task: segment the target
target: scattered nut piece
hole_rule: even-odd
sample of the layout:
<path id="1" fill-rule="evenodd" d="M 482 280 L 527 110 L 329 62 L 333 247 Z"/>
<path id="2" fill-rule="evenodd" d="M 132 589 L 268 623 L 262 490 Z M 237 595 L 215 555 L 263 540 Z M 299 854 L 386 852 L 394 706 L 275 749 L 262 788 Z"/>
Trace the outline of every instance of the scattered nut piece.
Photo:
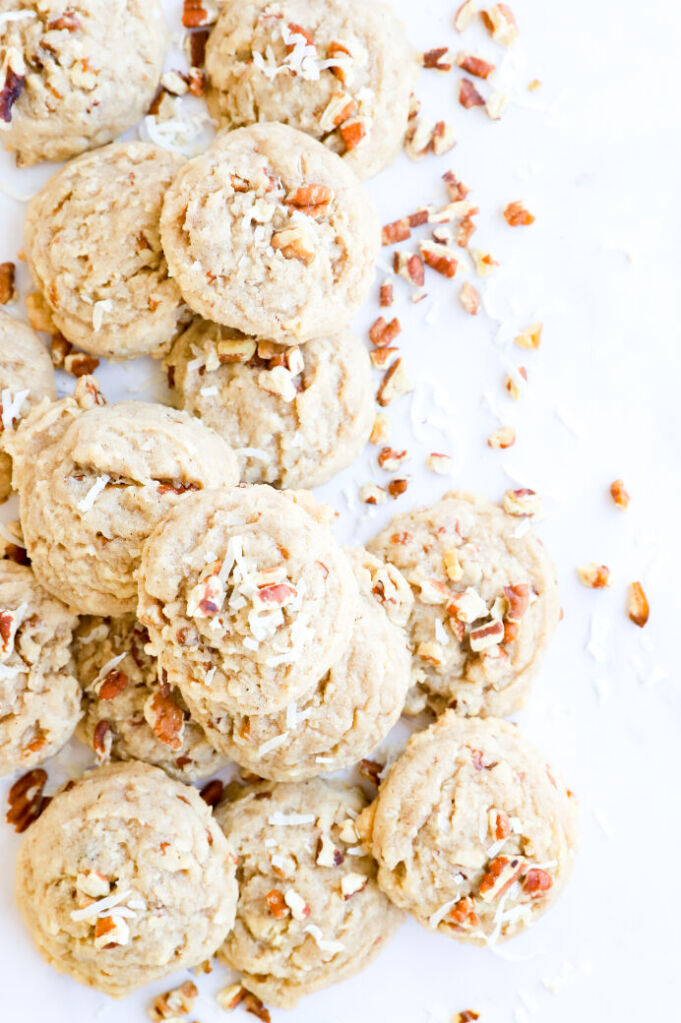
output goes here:
<path id="1" fill-rule="evenodd" d="M 455 202 L 463 200 L 469 194 L 470 190 L 461 180 L 457 178 L 453 171 L 449 170 L 443 174 L 442 178 L 445 184 L 450 201 Z"/>
<path id="2" fill-rule="evenodd" d="M 494 260 L 490 253 L 484 250 L 478 249 L 471 250 L 471 255 L 474 261 L 476 272 L 480 277 L 486 277 L 490 275 L 499 264 L 496 260 Z"/>
<path id="3" fill-rule="evenodd" d="M 481 304 L 480 296 L 476 288 L 468 282 L 464 282 L 460 288 L 459 297 L 461 304 L 467 313 L 474 316 L 478 314 Z"/>
<path id="4" fill-rule="evenodd" d="M 47 781 L 47 773 L 40 767 L 27 772 L 16 780 L 11 787 L 8 794 L 8 802 L 9 808 L 6 814 L 6 822 L 12 825 L 17 833 L 23 833 L 40 815 L 50 801 L 43 794 L 45 785 Z"/>
<path id="5" fill-rule="evenodd" d="M 460 580 L 463 576 L 463 568 L 461 565 L 458 552 L 455 547 L 444 552 L 443 557 L 443 562 L 448 579 L 455 582 Z"/>
<path id="6" fill-rule="evenodd" d="M 390 365 L 399 352 L 399 347 L 388 347 L 386 348 L 373 348 L 369 353 L 371 362 L 374 368 L 383 369 Z"/>
<path id="7" fill-rule="evenodd" d="M 314 249 L 306 232 L 299 226 L 295 226 L 273 233 L 270 245 L 277 251 L 281 251 L 285 259 L 297 259 L 305 265 L 309 265 L 315 257 Z"/>
<path id="8" fill-rule="evenodd" d="M 393 499 L 397 499 L 400 496 L 405 493 L 408 488 L 408 479 L 404 478 L 395 478 L 388 483 L 388 492 Z"/>
<path id="9" fill-rule="evenodd" d="M 426 459 L 427 468 L 431 471 L 439 475 L 447 475 L 451 474 L 453 464 L 452 459 L 449 455 L 441 453 L 431 452 Z"/>
<path id="10" fill-rule="evenodd" d="M 457 66 L 475 76 L 486 80 L 495 69 L 495 65 L 488 62 L 483 59 L 464 51 L 460 51 L 456 59 Z"/>
<path id="11" fill-rule="evenodd" d="M 578 566 L 577 572 L 581 583 L 585 586 L 590 588 L 599 589 L 610 586 L 610 569 L 606 566 L 593 562 L 579 567 Z"/>
<path id="12" fill-rule="evenodd" d="M 378 462 L 381 468 L 389 472 L 397 470 L 409 457 L 407 450 L 398 451 L 388 446 L 384 446 L 378 454 Z"/>
<path id="13" fill-rule="evenodd" d="M 5 305 L 16 300 L 17 296 L 15 286 L 15 264 L 12 262 L 4 262 L 0 264 L 0 305 Z"/>
<path id="14" fill-rule="evenodd" d="M 384 413 L 378 413 L 375 418 L 369 440 L 373 445 L 383 445 L 389 440 L 390 432 L 390 422 L 388 416 Z"/>
<path id="15" fill-rule="evenodd" d="M 508 204 L 503 211 L 504 218 L 510 226 L 528 226 L 535 222 L 535 217 L 529 211 L 521 201 L 517 200 Z"/>
<path id="16" fill-rule="evenodd" d="M 514 339 L 516 345 L 525 349 L 535 350 L 540 347 L 543 327 L 543 323 L 538 323 L 529 326 L 523 330 Z"/>
<path id="17" fill-rule="evenodd" d="M 73 347 L 71 343 L 65 338 L 60 333 L 51 337 L 50 348 L 50 352 L 52 363 L 55 368 L 63 368 L 66 356 L 71 352 Z"/>
<path id="18" fill-rule="evenodd" d="M 245 991 L 242 1001 L 246 1011 L 265 1023 L 271 1023 L 271 1016 L 269 1011 L 265 1006 L 261 999 L 251 992 Z"/>
<path id="19" fill-rule="evenodd" d="M 610 485 L 610 491 L 613 501 L 619 508 L 626 509 L 630 502 L 630 496 L 626 490 L 622 479 L 617 479 Z"/>
<path id="20" fill-rule="evenodd" d="M 226 1011 L 232 1011 L 242 1002 L 246 994 L 246 990 L 242 985 L 237 983 L 229 986 L 218 992 L 216 996 L 216 1000 L 220 1007 Z"/>
<path id="21" fill-rule="evenodd" d="M 351 872 L 344 875 L 341 880 L 341 892 L 346 900 L 365 889 L 368 882 L 368 877 L 362 874 Z"/>
<path id="22" fill-rule="evenodd" d="M 403 396 L 413 390 L 413 388 L 402 359 L 398 358 L 387 371 L 382 381 L 377 394 L 378 404 L 384 407 L 390 404 L 394 400 Z"/>
<path id="23" fill-rule="evenodd" d="M 76 378 L 92 374 L 99 366 L 99 359 L 94 356 L 79 352 L 71 352 L 64 357 L 63 367 L 66 372 L 72 375 Z"/>
<path id="24" fill-rule="evenodd" d="M 405 240 L 409 238 L 411 234 L 409 219 L 405 217 L 388 224 L 382 226 L 382 245 L 387 246 L 392 245 Z"/>
<path id="25" fill-rule="evenodd" d="M 486 103 L 486 111 L 490 119 L 495 120 L 500 120 L 508 104 L 510 98 L 508 94 L 503 92 L 495 91 L 489 97 Z"/>
<path id="26" fill-rule="evenodd" d="M 388 323 L 381 315 L 373 324 L 369 332 L 369 336 L 372 344 L 379 348 L 387 347 L 401 333 L 401 327 L 399 319 L 395 318 Z"/>
<path id="27" fill-rule="evenodd" d="M 359 118 L 352 121 L 348 120 L 341 124 L 339 130 L 348 152 L 352 151 L 359 146 L 366 135 L 366 130 L 364 122 Z"/>
<path id="28" fill-rule="evenodd" d="M 383 283 L 380 288 L 379 303 L 382 308 L 388 308 L 393 304 L 394 298 L 394 287 L 391 279 L 386 279 Z"/>
<path id="29" fill-rule="evenodd" d="M 184 0 L 183 8 L 182 23 L 185 28 L 196 28 L 212 24 L 217 20 L 218 10 L 216 4 L 209 1 L 211 0 Z"/>
<path id="30" fill-rule="evenodd" d="M 455 251 L 448 246 L 422 239 L 419 243 L 419 249 L 425 263 L 442 275 L 448 278 L 455 277 L 460 268 L 460 262 Z"/>
<path id="31" fill-rule="evenodd" d="M 424 263 L 420 256 L 414 253 L 408 253 L 399 251 L 394 253 L 393 261 L 393 265 L 395 273 L 402 277 L 410 283 L 417 287 L 422 287 L 425 281 L 425 274 Z"/>
<path id="32" fill-rule="evenodd" d="M 459 1012 L 453 1017 L 452 1023 L 470 1023 L 479 1019 L 480 1015 L 476 1011 L 467 1009 Z"/>
<path id="33" fill-rule="evenodd" d="M 469 109 L 476 106 L 485 106 L 485 100 L 475 87 L 472 81 L 466 78 L 462 78 L 459 84 L 459 92 L 458 97 L 460 105 L 466 109 Z"/>
<path id="34" fill-rule="evenodd" d="M 456 139 L 453 127 L 447 124 L 443 121 L 438 121 L 433 128 L 431 144 L 432 150 L 435 155 L 443 155 L 450 151 L 456 145 Z"/>
<path id="35" fill-rule="evenodd" d="M 640 582 L 631 582 L 628 605 L 628 616 L 633 623 L 642 628 L 646 625 L 649 617 L 649 603 L 645 593 Z"/>
<path id="36" fill-rule="evenodd" d="M 360 500 L 367 504 L 376 505 L 387 502 L 387 494 L 384 488 L 372 483 L 365 483 L 360 489 Z"/>
<path id="37" fill-rule="evenodd" d="M 541 87 L 541 81 L 537 79 L 534 79 L 530 82 L 529 82 L 527 87 L 528 91 L 535 91 Z"/>
<path id="38" fill-rule="evenodd" d="M 520 489 L 510 489 L 505 492 L 502 501 L 502 505 L 505 512 L 510 515 L 517 517 L 532 517 L 541 513 L 541 498 L 536 492 L 528 488 L 522 488 Z"/>
<path id="39" fill-rule="evenodd" d="M 511 446 L 515 443 L 516 437 L 515 429 L 509 425 L 498 429 L 489 436 L 487 442 L 490 448 L 497 449 L 505 449 Z"/>
<path id="40" fill-rule="evenodd" d="M 447 47 L 443 47 L 430 50 L 423 53 L 421 58 L 423 67 L 427 69 L 434 69 L 445 72 L 452 71 L 454 57 L 451 51 Z"/>
<path id="41" fill-rule="evenodd" d="M 478 12 L 478 3 L 474 0 L 466 0 L 460 6 L 456 12 L 454 19 L 454 27 L 460 33 L 466 30 L 473 22 Z"/>
<path id="42" fill-rule="evenodd" d="M 154 1023 L 160 1023 L 167 1020 L 176 1019 L 178 1015 L 186 1015 L 191 1011 L 198 996 L 198 989 L 192 981 L 186 981 L 182 985 L 159 996 L 155 999 L 148 1013 Z"/>
<path id="43" fill-rule="evenodd" d="M 510 7 L 504 3 L 499 3 L 481 11 L 483 21 L 494 41 L 508 47 L 517 41 L 518 35 L 517 23 Z"/>
<path id="44" fill-rule="evenodd" d="M 366 778 L 378 786 L 380 780 L 380 776 L 384 768 L 382 763 L 365 758 L 360 761 L 358 769 L 360 775 Z"/>

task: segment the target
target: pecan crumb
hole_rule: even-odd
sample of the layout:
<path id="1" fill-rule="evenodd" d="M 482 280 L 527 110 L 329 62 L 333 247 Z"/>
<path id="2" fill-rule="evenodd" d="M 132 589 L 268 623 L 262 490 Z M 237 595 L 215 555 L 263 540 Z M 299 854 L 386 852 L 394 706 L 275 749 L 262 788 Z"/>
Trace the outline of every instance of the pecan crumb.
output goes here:
<path id="1" fill-rule="evenodd" d="M 477 3 L 473 0 L 466 0 L 460 5 L 455 14 L 454 21 L 454 27 L 460 33 L 466 30 L 473 22 L 476 16 L 478 10 Z"/>
<path id="2" fill-rule="evenodd" d="M 461 304 L 467 313 L 471 315 L 477 315 L 481 305 L 481 301 L 480 296 L 476 288 L 468 282 L 464 282 L 460 288 L 459 297 Z"/>
<path id="3" fill-rule="evenodd" d="M 16 300 L 15 277 L 15 263 L 7 261 L 0 264 L 0 305 L 5 305 Z"/>
<path id="4" fill-rule="evenodd" d="M 387 279 L 380 287 L 379 303 L 382 308 L 388 308 L 393 304 L 394 298 L 394 288 L 391 280 Z"/>
<path id="5" fill-rule="evenodd" d="M 588 588 L 601 589 L 610 586 L 610 569 L 606 566 L 594 562 L 578 567 L 577 573 L 581 583 Z"/>
<path id="6" fill-rule="evenodd" d="M 360 761 L 358 769 L 360 775 L 366 778 L 378 787 L 381 773 L 385 766 L 379 762 L 364 758 Z"/>
<path id="7" fill-rule="evenodd" d="M 73 345 L 61 334 L 57 334 L 52 336 L 50 343 L 50 352 L 52 363 L 55 368 L 63 368 L 66 356 L 72 351 Z"/>
<path id="8" fill-rule="evenodd" d="M 399 347 L 387 347 L 383 348 L 374 348 L 369 353 L 371 362 L 374 368 L 379 369 L 384 369 L 390 365 L 399 352 Z"/>
<path id="9" fill-rule="evenodd" d="M 213 779 L 200 789 L 200 797 L 212 808 L 218 805 L 222 798 L 224 790 L 224 783 L 219 779 Z"/>
<path id="10" fill-rule="evenodd" d="M 498 3 L 487 9 L 481 11 L 481 17 L 493 40 L 505 46 L 509 46 L 516 42 L 518 35 L 517 24 L 511 8 L 504 2 Z"/>
<path id="11" fill-rule="evenodd" d="M 378 413 L 375 418 L 369 440 L 374 445 L 384 444 L 389 440 L 390 432 L 390 421 L 385 413 Z"/>
<path id="12" fill-rule="evenodd" d="M 187 981 L 178 987 L 158 996 L 153 1002 L 148 1014 L 154 1023 L 163 1023 L 163 1021 L 175 1021 L 179 1015 L 186 1015 L 191 1011 L 198 996 L 198 989 L 192 981 Z"/>
<path id="13" fill-rule="evenodd" d="M 649 617 L 649 603 L 645 593 L 640 582 L 631 582 L 628 605 L 628 616 L 633 623 L 642 628 L 646 625 Z"/>
<path id="14" fill-rule="evenodd" d="M 506 513 L 515 517 L 532 517 L 538 514 L 541 510 L 541 499 L 536 492 L 528 488 L 521 488 L 513 490 L 507 490 L 504 495 L 502 501 L 502 507 Z"/>
<path id="15" fill-rule="evenodd" d="M 610 493 L 615 504 L 616 505 L 623 510 L 627 508 L 630 502 L 630 496 L 626 490 L 622 479 L 617 479 L 610 485 Z"/>
<path id="16" fill-rule="evenodd" d="M 25 76 L 16 74 L 12 68 L 8 67 L 6 73 L 5 81 L 2 90 L 0 90 L 0 119 L 6 123 L 11 123 L 12 117 L 12 109 L 19 97 L 23 89 L 25 81 Z"/>
<path id="17" fill-rule="evenodd" d="M 383 317 L 379 317 L 373 324 L 369 332 L 369 336 L 372 343 L 379 348 L 383 348 L 387 346 L 400 334 L 401 330 L 400 320 L 394 317 L 392 321 L 388 322 Z"/>
<path id="18" fill-rule="evenodd" d="M 384 446 L 378 454 L 378 462 L 380 467 L 388 471 L 395 471 L 400 465 L 409 458 L 407 450 L 398 451 L 388 446 Z"/>
<path id="19" fill-rule="evenodd" d="M 264 1023 L 271 1023 L 271 1016 L 269 1011 L 265 1006 L 261 999 L 251 992 L 246 991 L 242 1000 L 243 1005 L 246 1011 L 255 1016 Z"/>
<path id="20" fill-rule="evenodd" d="M 490 63 L 479 57 L 464 51 L 460 51 L 456 59 L 457 66 L 463 70 L 477 77 L 485 79 L 495 70 L 495 65 Z"/>
<path id="21" fill-rule="evenodd" d="M 516 437 L 515 429 L 509 425 L 498 429 L 489 436 L 487 442 L 490 448 L 497 449 L 505 449 L 511 446 L 515 443 Z"/>
<path id="22" fill-rule="evenodd" d="M 405 493 L 408 488 L 408 479 L 404 478 L 395 478 L 388 483 L 388 492 L 393 499 L 396 499 L 400 496 Z"/>
<path id="23" fill-rule="evenodd" d="M 405 217 L 385 225 L 382 227 L 382 245 L 387 246 L 392 245 L 410 238 L 411 232 L 409 218 Z"/>
<path id="24" fill-rule="evenodd" d="M 92 374 L 99 367 L 99 359 L 94 356 L 81 352 L 73 352 L 65 355 L 63 363 L 64 370 L 76 378 Z"/>
<path id="25" fill-rule="evenodd" d="M 216 996 L 216 1000 L 220 1007 L 226 1011 L 232 1011 L 242 1002 L 246 994 L 246 990 L 242 985 L 237 983 L 220 990 Z"/>
<path id="26" fill-rule="evenodd" d="M 365 483 L 360 489 L 360 500 L 366 504 L 375 505 L 384 503 L 387 499 L 387 494 L 384 488 L 372 483 Z"/>
<path id="27" fill-rule="evenodd" d="M 459 102 L 461 106 L 467 109 L 477 106 L 485 106 L 485 100 L 475 87 L 470 79 L 462 78 L 459 85 Z"/>
<path id="28" fill-rule="evenodd" d="M 464 200 L 471 190 L 459 179 L 456 176 L 453 171 L 449 170 L 443 174 L 442 178 L 445 184 L 450 201 L 455 202 Z"/>
<path id="29" fill-rule="evenodd" d="M 517 346 L 526 349 L 535 350 L 540 347 L 543 327 L 543 324 L 539 323 L 528 326 L 515 337 L 514 341 Z"/>
<path id="30" fill-rule="evenodd" d="M 453 57 L 451 51 L 446 47 L 442 47 L 429 50 L 422 54 L 422 66 L 426 69 L 433 69 L 445 72 L 451 71 L 453 64 Z"/>
<path id="31" fill-rule="evenodd" d="M 529 211 L 521 201 L 517 200 L 507 204 L 503 211 L 504 218 L 510 226 L 528 226 L 535 222 L 535 217 Z"/>
<path id="32" fill-rule="evenodd" d="M 388 405 L 394 400 L 412 391 L 413 387 L 408 376 L 402 359 L 398 358 L 387 371 L 379 387 L 377 395 L 378 404 L 385 408 Z"/>
<path id="33" fill-rule="evenodd" d="M 458 1012 L 453 1019 L 452 1023 L 472 1023 L 480 1018 L 479 1013 L 473 1010 L 468 1009 Z"/>
<path id="34" fill-rule="evenodd" d="M 453 462 L 451 456 L 441 453 L 431 452 L 426 459 L 426 464 L 428 469 L 433 472 L 440 475 L 447 475 L 451 474 Z"/>

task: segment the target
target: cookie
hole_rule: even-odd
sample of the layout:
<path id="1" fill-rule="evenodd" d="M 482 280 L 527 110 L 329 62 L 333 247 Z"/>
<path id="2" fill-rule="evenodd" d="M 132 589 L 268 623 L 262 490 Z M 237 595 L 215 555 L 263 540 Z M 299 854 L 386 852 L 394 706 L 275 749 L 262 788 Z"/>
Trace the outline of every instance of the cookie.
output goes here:
<path id="1" fill-rule="evenodd" d="M 347 767 L 357 762 L 382 741 L 400 716 L 410 683 L 410 658 L 404 632 L 400 627 L 409 615 L 412 599 L 409 585 L 392 566 L 386 566 L 361 549 L 347 551 L 358 582 L 361 596 L 349 645 L 340 658 L 311 691 L 275 715 L 212 715 L 210 695 L 192 702 L 192 712 L 205 727 L 211 742 L 247 770 L 262 777 L 278 780 L 300 780 Z"/>
<path id="2" fill-rule="evenodd" d="M 337 333 L 345 327 L 365 299 L 374 277 L 374 265 L 380 246 L 378 219 L 374 207 L 352 171 L 342 160 L 315 140 L 282 124 L 263 124 L 221 133 L 210 148 L 184 166 L 166 194 L 161 220 L 161 237 L 168 264 L 187 304 L 204 318 L 260 338 L 292 344 Z"/>
<path id="3" fill-rule="evenodd" d="M 310 488 L 323 484 L 357 458 L 368 440 L 373 423 L 375 406 L 370 361 L 365 346 L 349 331 L 288 348 L 268 342 L 257 342 L 224 327 L 197 319 L 175 343 L 166 363 L 179 405 L 219 433 L 234 449 L 239 458 L 241 478 L 247 482 L 263 482 L 286 488 Z"/>
<path id="4" fill-rule="evenodd" d="M 355 974 L 370 963 L 401 923 L 402 916 L 377 887 L 375 862 L 360 850 L 353 820 L 367 802 L 360 790 L 320 779 L 297 783 L 262 783 L 246 788 L 234 801 L 221 803 L 215 815 L 238 856 L 237 874 L 239 893 L 235 925 L 219 952 L 219 958 L 242 974 L 244 986 L 270 1005 L 290 1009 L 304 996 Z"/>
<path id="5" fill-rule="evenodd" d="M 0 775 L 32 767 L 56 753 L 70 739 L 80 715 L 80 691 L 71 662 L 70 643 L 78 620 L 66 607 L 40 587 L 29 567 L 2 558 L 0 562 Z"/>
<path id="6" fill-rule="evenodd" d="M 115 760 L 140 760 L 162 768 L 172 777 L 185 782 L 196 781 L 225 767 L 226 758 L 217 753 L 207 741 L 202 728 L 192 720 L 178 691 L 165 682 L 156 658 L 145 651 L 149 635 L 132 614 L 118 618 L 83 618 L 74 636 L 75 671 L 83 690 L 83 716 L 77 728 L 77 736 L 93 749 L 100 763 Z"/>
<path id="7" fill-rule="evenodd" d="M 357 821 L 360 836 L 379 864 L 378 883 L 397 906 L 410 911 L 422 925 L 459 940 L 481 945 L 509 938 L 527 927 L 554 902 L 569 876 L 577 845 L 577 810 L 575 798 L 513 725 L 497 719 L 462 719 L 449 710 L 424 732 L 413 734 L 403 755 L 391 766 L 374 802 Z"/>
<path id="8" fill-rule="evenodd" d="M 407 125 L 410 95 L 419 72 L 415 53 L 407 40 L 404 27 L 388 7 L 368 0 L 288 0 L 275 6 L 268 0 L 227 0 L 206 47 L 206 67 L 209 77 L 208 103 L 211 112 L 221 125 L 232 129 L 262 121 L 280 121 L 307 133 L 343 157 L 360 177 L 373 176 L 393 161 L 399 153 Z"/>
<path id="9" fill-rule="evenodd" d="M 73 396 L 35 410 L 6 442 L 14 461 L 14 480 L 20 494 L 20 512 L 26 545 L 36 576 L 44 587 L 80 614 L 118 615 L 135 610 L 137 599 L 135 574 L 144 540 L 164 514 L 177 504 L 192 500 L 203 487 L 234 484 L 237 480 L 236 460 L 230 448 L 212 431 L 187 414 L 158 405 L 130 401 L 109 405 L 96 404 L 102 400 L 93 378 L 80 377 Z"/>
<path id="10" fill-rule="evenodd" d="M 555 569 L 541 542 L 530 532 L 519 529 L 519 521 L 483 497 L 454 491 L 430 507 L 398 515 L 368 546 L 373 553 L 390 561 L 402 572 L 414 590 L 415 603 L 409 627 L 413 657 L 413 678 L 416 688 L 410 699 L 414 710 L 422 710 L 426 701 L 437 714 L 449 706 L 462 715 L 506 716 L 523 707 L 540 661 L 557 624 L 560 612 Z"/>
<path id="11" fill-rule="evenodd" d="M 163 196 L 185 158 L 142 141 L 112 145 L 80 157 L 55 174 L 29 203 L 25 226 L 25 254 L 32 278 L 47 304 L 55 324 L 67 339 L 92 355 L 114 359 L 128 359 L 162 350 L 176 336 L 184 308 L 177 284 L 170 278 L 161 246 L 159 224 Z"/>
<path id="12" fill-rule="evenodd" d="M 139 575 L 139 617 L 149 630 L 153 648 L 173 684 L 177 684 L 191 708 L 201 705 L 206 714 L 276 712 L 310 689 L 341 655 L 349 641 L 359 598 L 358 587 L 346 555 L 337 546 L 327 526 L 323 511 L 306 492 L 279 492 L 265 485 L 206 491 L 165 517 L 145 544 Z"/>
<path id="13" fill-rule="evenodd" d="M 41 817 L 31 826 L 20 848 L 16 868 L 16 900 L 38 951 L 55 969 L 109 995 L 119 997 L 181 968 L 192 967 L 211 956 L 224 940 L 233 923 L 237 896 L 234 853 L 196 789 L 170 779 L 162 770 L 146 764 L 130 762 L 98 768 L 56 795 Z"/>
<path id="14" fill-rule="evenodd" d="M 0 309 L 0 504 L 10 496 L 12 466 L 10 456 L 2 450 L 3 434 L 13 429 L 30 408 L 44 398 L 55 399 L 56 395 L 54 370 L 48 352 L 38 337 L 28 325 L 14 319 Z"/>
<path id="15" fill-rule="evenodd" d="M 0 54 L 4 79 L 0 84 L 0 138 L 7 149 L 16 152 L 19 165 L 32 165 L 43 160 L 64 161 L 84 151 L 104 145 L 134 125 L 144 115 L 156 92 L 170 39 L 160 0 L 68 0 L 0 0 Z"/>

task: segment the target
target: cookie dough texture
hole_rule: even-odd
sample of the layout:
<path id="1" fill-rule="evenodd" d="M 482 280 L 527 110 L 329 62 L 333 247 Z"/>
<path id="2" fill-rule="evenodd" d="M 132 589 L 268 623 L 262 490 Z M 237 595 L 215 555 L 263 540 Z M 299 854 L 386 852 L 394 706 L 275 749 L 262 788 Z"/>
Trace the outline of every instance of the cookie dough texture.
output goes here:
<path id="1" fill-rule="evenodd" d="M 26 324 L 15 320 L 0 309 L 0 405 L 2 409 L 0 416 L 0 504 L 7 499 L 11 491 L 11 458 L 2 448 L 4 434 L 12 429 L 29 410 L 43 398 L 55 399 L 56 395 L 54 371 L 50 357 L 45 347 L 33 330 Z"/>
<path id="2" fill-rule="evenodd" d="M 381 244 L 377 212 L 353 172 L 342 160 L 312 138 L 282 124 L 263 124 L 221 133 L 210 148 L 184 166 L 166 194 L 161 221 L 162 242 L 170 270 L 189 306 L 204 318 L 277 343 L 296 343 L 336 333 L 347 325 L 365 299 L 374 277 L 374 264 Z"/>
<path id="3" fill-rule="evenodd" d="M 370 361 L 365 346 L 349 331 L 289 348 L 267 342 L 258 343 L 224 327 L 197 318 L 174 345 L 167 362 L 179 406 L 194 415 L 221 435 L 239 456 L 241 478 L 247 482 L 263 482 L 286 488 L 311 488 L 322 484 L 357 459 L 368 439 L 374 419 L 374 399 Z"/>
<path id="4" fill-rule="evenodd" d="M 237 893 L 233 851 L 196 790 L 168 778 L 161 770 L 139 762 L 106 766 L 86 775 L 69 790 L 62 790 L 28 832 L 19 851 L 16 870 L 16 900 L 39 952 L 57 970 L 115 997 L 121 997 L 146 984 L 184 967 L 191 967 L 211 956 L 224 940 L 234 920 Z"/>
<path id="5" fill-rule="evenodd" d="M 80 690 L 73 672 L 70 646 L 77 619 L 68 609 L 39 586 L 30 568 L 2 558 L 0 562 L 0 775 L 32 767 L 54 754 L 70 739 L 80 715 Z"/>
<path id="6" fill-rule="evenodd" d="M 203 492 L 165 517 L 145 544 L 139 576 L 139 618 L 149 629 L 153 648 L 172 683 L 178 685 L 197 720 L 205 726 L 204 714 L 276 712 L 302 695 L 338 660 L 349 642 L 359 599 L 357 583 L 346 555 L 335 544 L 322 510 L 307 492 L 278 492 L 264 485 Z"/>
<path id="7" fill-rule="evenodd" d="M 43 160 L 62 161 L 91 148 L 104 145 L 136 123 L 146 111 L 155 94 L 169 42 L 169 32 L 159 0 L 33 0 L 0 0 L 0 50 L 6 95 L 0 126 L 0 139 L 7 149 L 16 151 L 19 165 L 31 165 Z"/>
<path id="8" fill-rule="evenodd" d="M 185 413 L 152 404 L 130 401 L 109 405 L 96 404 L 101 397 L 92 378 L 81 377 L 73 396 L 34 411 L 8 441 L 14 462 L 14 480 L 20 494 L 20 512 L 27 549 L 40 584 L 81 614 L 118 615 L 135 610 L 137 590 L 135 574 L 144 540 L 168 510 L 195 497 L 197 491 L 210 486 L 230 486 L 237 481 L 236 461 L 230 449 L 217 435 Z"/>
<path id="9" fill-rule="evenodd" d="M 358 851 L 353 819 L 366 803 L 361 790 L 326 781 L 312 780 L 300 783 L 263 783 L 247 788 L 234 801 L 221 804 L 215 813 L 238 858 L 239 898 L 235 925 L 218 956 L 243 976 L 244 986 L 272 1006 L 290 1008 L 306 995 L 355 974 L 371 962 L 399 926 L 403 915 L 389 902 L 375 883 L 376 865 L 369 855 L 350 855 L 349 850 Z"/>
<path id="10" fill-rule="evenodd" d="M 519 521 L 485 498 L 462 492 L 450 492 L 432 506 L 396 516 L 388 526 L 367 545 L 373 553 L 390 561 L 402 572 L 414 590 L 415 603 L 409 626 L 415 688 L 410 700 L 417 711 L 427 702 L 437 714 L 450 705 L 463 715 L 506 716 L 524 705 L 538 666 L 559 619 L 560 610 L 555 569 L 540 540 L 531 532 L 519 531 Z"/>
<path id="11" fill-rule="evenodd" d="M 396 905 L 411 912 L 422 925 L 460 940 L 482 945 L 509 938 L 528 926 L 554 902 L 569 876 L 577 844 L 577 809 L 575 799 L 536 751 L 510 723 L 494 719 L 462 719 L 450 710 L 425 732 L 415 733 L 379 788 L 378 797 L 356 823 L 367 849 L 379 861 L 378 884 Z"/>
<path id="12" fill-rule="evenodd" d="M 149 635 L 132 614 L 113 619 L 84 617 L 74 636 L 75 670 L 83 690 L 83 715 L 76 733 L 96 754 L 101 763 L 110 760 L 140 760 L 162 768 L 172 777 L 185 782 L 196 781 L 225 767 L 226 759 L 215 751 L 206 739 L 203 729 L 191 719 L 179 692 L 165 683 L 156 658 L 145 651 Z"/>
<path id="13" fill-rule="evenodd" d="M 410 683 L 410 657 L 402 625 L 409 614 L 412 599 L 409 587 L 392 566 L 388 568 L 361 549 L 347 551 L 361 594 L 350 642 L 340 658 L 312 689 L 294 704 L 275 714 L 247 715 L 212 714 L 210 694 L 191 703 L 195 713 L 204 725 L 211 742 L 243 767 L 262 777 L 278 780 L 299 780 L 347 767 L 357 762 L 383 740 L 401 714 Z"/>
<path id="14" fill-rule="evenodd" d="M 404 28 L 388 7 L 369 0 L 287 0 L 276 8 L 267 0 L 227 0 L 208 42 L 206 57 L 210 86 L 207 96 L 210 111 L 224 127 L 235 128 L 261 121 L 282 121 L 316 138 L 341 156 L 361 178 L 374 175 L 394 160 L 401 147 L 408 120 L 409 100 L 418 72 L 415 52 L 408 42 Z"/>
<path id="15" fill-rule="evenodd" d="M 53 321 L 67 339 L 92 355 L 114 359 L 126 359 L 160 351 L 176 336 L 184 309 L 178 286 L 170 277 L 161 246 L 159 223 L 164 194 L 184 161 L 183 157 L 142 141 L 114 144 L 74 160 L 52 177 L 29 204 L 25 227 L 25 252 L 31 276 L 50 309 Z"/>

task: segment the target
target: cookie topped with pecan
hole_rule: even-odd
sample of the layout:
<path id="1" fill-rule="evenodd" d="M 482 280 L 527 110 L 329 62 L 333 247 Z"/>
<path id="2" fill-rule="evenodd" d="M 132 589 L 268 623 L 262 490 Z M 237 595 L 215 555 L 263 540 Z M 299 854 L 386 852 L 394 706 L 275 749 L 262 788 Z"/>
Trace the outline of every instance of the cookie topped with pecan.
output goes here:
<path id="1" fill-rule="evenodd" d="M 381 241 L 377 213 L 351 168 L 316 140 L 283 124 L 260 124 L 219 134 L 211 148 L 182 167 L 165 196 L 161 221 L 161 237 L 167 262 L 187 304 L 205 318 L 259 338 L 293 344 L 342 331 L 365 299 L 374 277 L 374 265 Z"/>
<path id="2" fill-rule="evenodd" d="M 515 935 L 528 926 L 554 902 L 569 876 L 577 845 L 577 806 L 573 795 L 539 754 L 511 724 L 497 719 L 462 719 L 449 710 L 424 732 L 415 733 L 381 785 L 377 798 L 356 823 L 366 847 L 379 862 L 378 883 L 391 900 L 428 928 L 460 940 L 481 945 L 492 944 Z"/>
<path id="3" fill-rule="evenodd" d="M 61 161 L 109 142 L 135 124 L 144 114 L 155 94 L 169 42 L 169 33 L 160 0 L 0 0 L 0 141 L 17 155 L 18 164 L 28 166 L 44 160 Z"/>
<path id="4" fill-rule="evenodd" d="M 437 714 L 449 706 L 464 715 L 506 716 L 523 706 L 540 661 L 558 621 L 560 612 L 555 569 L 539 538 L 529 529 L 527 520 L 520 520 L 483 497 L 455 490 L 431 506 L 399 515 L 367 545 L 372 552 L 394 564 L 412 585 L 415 601 L 409 626 L 414 689 L 409 702 L 415 712 L 429 705 Z"/>
<path id="5" fill-rule="evenodd" d="M 415 52 L 407 40 L 404 28 L 388 6 L 368 0 L 285 0 L 279 4 L 266 0 L 226 0 L 209 39 L 205 64 L 209 77 L 208 106 L 221 125 L 232 129 L 261 121 L 284 122 L 314 137 L 345 159 L 360 177 L 373 176 L 393 161 L 400 150 L 407 126 L 410 94 L 414 86 L 418 69 Z"/>

